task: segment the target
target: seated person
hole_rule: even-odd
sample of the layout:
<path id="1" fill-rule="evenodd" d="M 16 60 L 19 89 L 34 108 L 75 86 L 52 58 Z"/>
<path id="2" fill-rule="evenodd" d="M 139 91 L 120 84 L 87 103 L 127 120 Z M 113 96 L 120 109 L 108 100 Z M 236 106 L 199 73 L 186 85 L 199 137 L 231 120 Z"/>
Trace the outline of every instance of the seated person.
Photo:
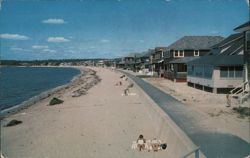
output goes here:
<path id="1" fill-rule="evenodd" d="M 140 135 L 138 139 L 137 138 L 137 143 L 138 145 L 137 146 L 140 152 L 143 148 L 143 151 L 145 149 L 145 145 L 146 141 L 143 136 L 144 135 Z"/>
<path id="2" fill-rule="evenodd" d="M 156 139 L 155 137 L 151 142 L 151 145 L 154 152 L 157 152 L 160 148 L 161 150 L 160 144 L 161 146 L 161 141 Z"/>

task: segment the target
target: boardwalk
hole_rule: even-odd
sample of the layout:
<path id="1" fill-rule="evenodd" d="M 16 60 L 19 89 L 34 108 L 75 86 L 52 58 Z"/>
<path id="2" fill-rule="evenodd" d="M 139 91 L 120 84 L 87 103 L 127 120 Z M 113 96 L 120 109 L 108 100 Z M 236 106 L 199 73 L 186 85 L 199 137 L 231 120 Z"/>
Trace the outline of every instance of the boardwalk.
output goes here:
<path id="1" fill-rule="evenodd" d="M 204 119 L 200 114 L 189 108 L 185 106 L 185 105 L 174 98 L 148 83 L 139 78 L 132 75 L 128 73 L 123 72 L 128 76 L 135 82 L 155 101 L 172 119 L 191 139 L 196 145 L 201 147 L 202 152 L 209 158 L 225 157 L 228 158 L 241 158 L 246 156 L 250 154 L 250 144 L 238 137 L 233 135 L 221 133 L 208 129 L 204 129 L 199 123 L 200 119 Z"/>

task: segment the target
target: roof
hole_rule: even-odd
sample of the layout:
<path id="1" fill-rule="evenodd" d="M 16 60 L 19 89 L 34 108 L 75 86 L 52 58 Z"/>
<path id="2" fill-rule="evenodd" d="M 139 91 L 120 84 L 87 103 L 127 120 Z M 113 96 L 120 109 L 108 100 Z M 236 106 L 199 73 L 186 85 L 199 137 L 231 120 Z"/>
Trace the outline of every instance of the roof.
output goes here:
<path id="1" fill-rule="evenodd" d="M 212 55 L 234 55 L 239 54 L 243 51 L 244 37 L 243 33 L 236 33 L 238 34 L 233 34 L 229 36 L 219 43 L 213 46 L 211 51 L 207 54 Z"/>
<path id="2" fill-rule="evenodd" d="M 250 30 L 250 21 L 247 22 L 235 28 L 234 31 L 241 32 L 243 32 L 247 30 Z"/>
<path id="3" fill-rule="evenodd" d="M 175 64 L 182 63 L 186 64 L 187 63 L 191 61 L 199 58 L 200 57 L 184 57 L 182 58 L 176 59 L 169 62 L 170 63 L 174 64 L 175 62 Z"/>
<path id="4" fill-rule="evenodd" d="M 152 52 L 151 51 L 147 51 L 142 53 L 142 57 L 150 57 L 150 56 Z"/>
<path id="5" fill-rule="evenodd" d="M 168 46 L 167 49 L 172 50 L 170 49 L 179 50 L 203 50 L 210 49 L 210 47 L 218 43 L 224 39 L 223 37 L 219 36 L 185 36 Z"/>
<path id="6" fill-rule="evenodd" d="M 191 61 L 186 64 L 190 65 L 205 65 L 222 66 L 226 66 L 239 65 L 243 65 L 243 55 L 223 55 L 219 56 L 203 56 L 197 59 Z"/>
<path id="7" fill-rule="evenodd" d="M 167 47 L 155 47 L 155 51 L 157 52 L 158 51 L 162 51 L 163 49 L 163 51 L 167 49 Z"/>
<path id="8" fill-rule="evenodd" d="M 236 55 L 242 52 L 243 50 L 244 38 L 241 38 L 241 39 L 234 42 L 232 44 L 229 48 L 224 51 L 219 54 L 221 55 Z"/>
<path id="9" fill-rule="evenodd" d="M 130 53 L 124 57 L 128 57 L 133 58 L 131 57 L 135 58 L 133 57 L 138 57 L 142 55 L 139 53 Z"/>
<path id="10" fill-rule="evenodd" d="M 220 42 L 212 46 L 213 48 L 217 47 L 221 47 L 230 43 L 231 42 L 232 42 L 237 39 L 240 38 L 242 38 L 244 35 L 241 33 L 235 33 L 237 34 L 233 34 L 229 36 Z"/>

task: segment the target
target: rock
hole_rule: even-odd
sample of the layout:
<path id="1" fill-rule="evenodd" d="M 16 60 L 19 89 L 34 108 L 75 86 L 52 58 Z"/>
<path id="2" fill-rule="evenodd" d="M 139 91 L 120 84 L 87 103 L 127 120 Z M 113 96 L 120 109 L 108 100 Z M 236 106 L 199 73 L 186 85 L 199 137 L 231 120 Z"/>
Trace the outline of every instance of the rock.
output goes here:
<path id="1" fill-rule="evenodd" d="M 80 97 L 82 95 L 88 94 L 87 93 L 84 88 L 80 88 L 82 89 L 79 89 L 73 92 L 72 97 Z"/>
<path id="2" fill-rule="evenodd" d="M 10 122 L 6 124 L 6 128 L 7 127 L 15 126 L 22 123 L 22 121 L 16 120 L 11 120 Z"/>
<path id="3" fill-rule="evenodd" d="M 183 99 L 183 101 L 187 101 L 187 99 Z"/>
<path id="4" fill-rule="evenodd" d="M 60 104 L 64 102 L 63 100 L 57 98 L 53 98 L 53 100 L 52 98 L 49 104 L 50 106 L 53 105 Z"/>
<path id="5" fill-rule="evenodd" d="M 125 76 L 126 75 L 122 75 L 121 77 L 120 75 L 120 78 L 124 78 Z"/>
<path id="6" fill-rule="evenodd" d="M 128 88 L 131 88 L 135 85 L 132 83 L 128 85 Z"/>

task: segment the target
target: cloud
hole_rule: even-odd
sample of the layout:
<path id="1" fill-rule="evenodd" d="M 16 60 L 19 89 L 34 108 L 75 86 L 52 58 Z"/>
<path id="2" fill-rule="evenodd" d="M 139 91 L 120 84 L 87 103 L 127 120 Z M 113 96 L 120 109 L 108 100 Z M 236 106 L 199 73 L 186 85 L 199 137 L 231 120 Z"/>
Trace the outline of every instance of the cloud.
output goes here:
<path id="1" fill-rule="evenodd" d="M 44 45 L 33 45 L 32 48 L 35 49 L 45 49 L 49 47 L 45 45 Z"/>
<path id="2" fill-rule="evenodd" d="M 50 37 L 46 40 L 49 42 L 53 42 L 57 43 L 64 42 L 70 42 L 70 40 L 63 37 Z"/>
<path id="3" fill-rule="evenodd" d="M 30 38 L 26 36 L 25 35 L 13 34 L 0 34 L 0 38 L 4 39 L 19 40 L 27 40 Z"/>
<path id="4" fill-rule="evenodd" d="M 44 49 L 42 50 L 43 52 L 56 53 L 56 50 L 48 49 Z"/>
<path id="5" fill-rule="evenodd" d="M 65 19 L 46 19 L 48 20 L 43 20 L 42 23 L 49 24 L 63 24 L 67 23 L 63 20 Z"/>
<path id="6" fill-rule="evenodd" d="M 0 11 L 1 9 L 1 8 L 3 0 L 0 0 Z"/>
<path id="7" fill-rule="evenodd" d="M 11 48 L 10 49 L 10 50 L 15 51 L 23 51 L 24 49 L 23 48 L 13 47 Z"/>
<path id="8" fill-rule="evenodd" d="M 104 43 L 109 43 L 110 41 L 111 40 L 103 39 L 99 42 Z"/>
<path id="9" fill-rule="evenodd" d="M 10 50 L 13 51 L 26 52 L 31 52 L 31 50 L 26 49 L 18 47 L 11 47 Z"/>
<path id="10" fill-rule="evenodd" d="M 220 32 L 216 30 L 213 30 L 209 32 L 212 34 L 218 34 Z"/>

